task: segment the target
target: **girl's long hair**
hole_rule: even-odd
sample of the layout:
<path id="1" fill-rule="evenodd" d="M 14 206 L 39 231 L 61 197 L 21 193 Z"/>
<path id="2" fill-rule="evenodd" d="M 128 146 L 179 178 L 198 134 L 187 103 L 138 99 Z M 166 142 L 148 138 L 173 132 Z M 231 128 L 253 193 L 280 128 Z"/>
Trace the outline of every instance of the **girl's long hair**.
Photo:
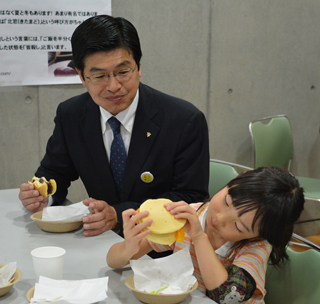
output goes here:
<path id="1" fill-rule="evenodd" d="M 270 257 L 271 264 L 276 265 L 285 259 L 288 259 L 286 248 L 291 238 L 293 232 L 294 224 L 299 218 L 304 207 L 304 198 L 303 189 L 299 184 L 298 180 L 289 172 L 275 167 L 263 167 L 253 170 L 244 172 L 227 184 L 228 189 L 228 193 L 231 197 L 233 206 L 237 209 L 240 216 L 249 211 L 256 210 L 252 225 L 252 230 L 258 224 L 259 238 L 267 240 L 272 246 L 272 251 Z M 234 250 L 253 240 L 247 239 L 235 243 L 232 248 Z"/>

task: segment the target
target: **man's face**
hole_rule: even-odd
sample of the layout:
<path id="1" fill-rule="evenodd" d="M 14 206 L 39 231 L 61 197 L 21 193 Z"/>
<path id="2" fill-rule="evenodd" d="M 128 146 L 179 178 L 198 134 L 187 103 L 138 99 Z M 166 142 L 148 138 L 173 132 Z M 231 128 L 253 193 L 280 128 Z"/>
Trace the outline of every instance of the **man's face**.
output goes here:
<path id="1" fill-rule="evenodd" d="M 120 48 L 107 52 L 98 52 L 90 55 L 85 59 L 84 72 L 84 78 L 82 77 L 81 72 L 77 69 L 79 75 L 83 84 L 87 89 L 95 103 L 100 106 L 113 115 L 116 115 L 128 108 L 131 104 L 135 96 L 138 89 L 141 75 L 141 70 L 136 64 L 132 55 L 127 50 Z M 90 79 L 86 78 L 101 73 L 113 74 L 129 68 L 135 71 L 130 73 L 130 78 L 125 81 L 119 81 L 112 75 L 109 78 L 106 82 L 100 83 L 95 83 Z"/>

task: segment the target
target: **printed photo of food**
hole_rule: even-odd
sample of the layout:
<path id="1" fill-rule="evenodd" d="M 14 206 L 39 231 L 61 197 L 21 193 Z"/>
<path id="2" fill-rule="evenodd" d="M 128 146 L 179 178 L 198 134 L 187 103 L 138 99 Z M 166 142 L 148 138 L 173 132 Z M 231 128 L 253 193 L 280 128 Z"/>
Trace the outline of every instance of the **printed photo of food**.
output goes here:
<path id="1" fill-rule="evenodd" d="M 76 70 L 75 69 L 72 54 L 72 52 L 48 52 L 48 64 L 49 74 L 53 74 L 55 77 L 59 77 L 76 76 L 77 74 Z"/>

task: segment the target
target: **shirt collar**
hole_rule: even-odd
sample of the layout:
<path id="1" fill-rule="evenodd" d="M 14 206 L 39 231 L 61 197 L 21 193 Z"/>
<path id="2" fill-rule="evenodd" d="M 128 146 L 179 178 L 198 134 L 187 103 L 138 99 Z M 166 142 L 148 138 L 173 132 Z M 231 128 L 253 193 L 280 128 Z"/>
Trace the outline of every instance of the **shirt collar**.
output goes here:
<path id="1" fill-rule="evenodd" d="M 134 120 L 135 115 L 138 104 L 139 98 L 139 88 L 133 100 L 133 101 L 129 107 L 115 116 L 121 123 L 128 132 L 131 133 L 133 128 Z M 100 106 L 99 105 L 101 116 L 101 125 L 102 133 L 104 134 L 106 130 L 106 123 L 113 115 Z"/>

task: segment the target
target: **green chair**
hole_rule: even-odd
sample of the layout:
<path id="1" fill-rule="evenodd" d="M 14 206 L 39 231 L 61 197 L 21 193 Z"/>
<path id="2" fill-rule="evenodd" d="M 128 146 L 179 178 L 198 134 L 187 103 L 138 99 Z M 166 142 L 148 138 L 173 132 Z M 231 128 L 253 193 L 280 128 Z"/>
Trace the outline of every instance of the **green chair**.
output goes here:
<path id="1" fill-rule="evenodd" d="M 249 128 L 252 141 L 254 160 L 254 168 L 271 166 L 275 166 L 290 170 L 293 157 L 293 139 L 290 124 L 288 118 L 284 115 L 279 115 L 277 116 L 273 116 L 250 122 Z M 320 179 L 296 176 L 300 184 L 305 189 L 305 200 L 320 201 Z"/>
<path id="2" fill-rule="evenodd" d="M 280 268 L 275 266 L 269 265 L 267 266 L 266 279 L 266 283 L 265 287 L 267 292 L 265 299 L 266 304 L 320 304 L 320 290 L 319 286 L 320 278 L 320 252 L 313 249 L 302 252 L 296 252 L 287 247 L 287 252 L 289 256 L 290 260 L 282 264 Z"/>
<path id="3" fill-rule="evenodd" d="M 225 187 L 228 182 L 234 178 L 239 175 L 240 172 L 247 170 L 252 170 L 252 168 L 244 166 L 229 162 L 219 160 L 215 159 L 210 159 L 210 163 L 209 186 L 209 193 L 210 197 L 212 197 L 223 188 Z"/>
<path id="4" fill-rule="evenodd" d="M 319 238 L 320 236 L 318 235 L 306 237 L 303 237 L 295 233 L 293 233 L 292 236 L 292 240 L 296 240 L 301 242 L 303 243 L 305 248 L 303 250 L 299 249 L 299 251 L 303 251 L 308 250 L 312 248 L 317 250 L 320 252 Z M 289 245 L 294 244 L 291 242 L 293 241 L 289 242 Z M 291 249 L 295 250 L 292 248 L 291 248 Z M 295 251 L 297 251 L 296 249 Z"/>

